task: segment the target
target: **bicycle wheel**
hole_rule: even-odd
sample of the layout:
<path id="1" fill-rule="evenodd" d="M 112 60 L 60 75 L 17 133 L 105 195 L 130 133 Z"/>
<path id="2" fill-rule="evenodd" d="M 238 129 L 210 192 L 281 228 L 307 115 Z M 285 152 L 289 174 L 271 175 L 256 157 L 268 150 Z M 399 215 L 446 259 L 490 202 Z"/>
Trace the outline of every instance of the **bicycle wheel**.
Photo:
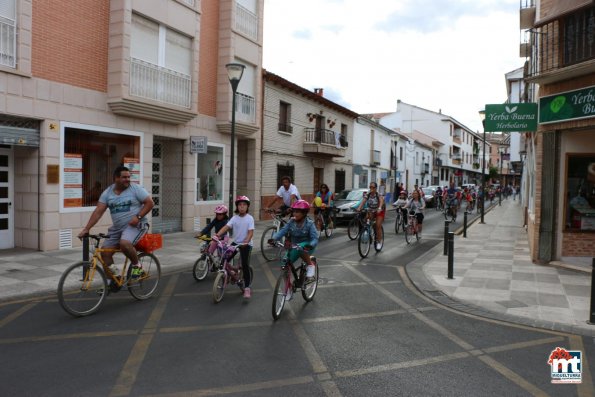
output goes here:
<path id="1" fill-rule="evenodd" d="M 66 312 L 74 316 L 79 317 L 86 316 L 95 313 L 103 304 L 107 295 L 107 279 L 102 269 L 98 265 L 93 269 L 90 262 L 79 262 L 70 266 L 62 275 L 59 281 L 57 293 L 60 305 Z"/>
<path id="2" fill-rule="evenodd" d="M 328 218 L 328 223 L 324 224 L 324 232 L 326 237 L 329 238 L 331 237 L 334 231 L 334 223 L 330 214 Z"/>
<path id="3" fill-rule="evenodd" d="M 401 227 L 402 219 L 402 214 L 400 210 L 398 208 L 397 211 L 395 222 L 395 225 L 394 230 L 395 228 L 395 233 L 398 234 L 399 232 L 399 228 Z"/>
<path id="4" fill-rule="evenodd" d="M 374 248 L 376 252 L 380 252 L 382 250 L 384 242 L 384 229 L 381 225 L 382 237 L 381 239 L 376 238 L 377 243 L 379 243 L 379 247 L 375 246 L 377 245 L 375 243 Z"/>
<path id="5" fill-rule="evenodd" d="M 364 227 L 360 234 L 358 241 L 358 251 L 361 257 L 365 259 L 369 253 L 372 242 L 373 237 L 368 227 Z"/>
<path id="6" fill-rule="evenodd" d="M 283 310 L 287 293 L 288 288 L 290 288 L 290 282 L 288 272 L 284 270 L 279 276 L 275 286 L 272 304 L 272 315 L 274 320 L 277 320 L 280 316 Z"/>
<path id="7" fill-rule="evenodd" d="M 405 238 L 407 244 L 410 244 L 412 239 L 412 229 L 410 225 L 407 225 L 404 230 Z"/>
<path id="8" fill-rule="evenodd" d="M 218 272 L 213 284 L 212 291 L 212 295 L 214 303 L 220 303 L 223 298 L 225 290 L 226 277 L 224 272 L 220 271 L 221 272 Z"/>
<path id="9" fill-rule="evenodd" d="M 420 238 L 418 230 L 418 224 L 416 223 L 415 229 L 415 233 L 416 241 L 419 241 L 420 239 Z"/>
<path id="10" fill-rule="evenodd" d="M 450 207 L 445 207 L 444 212 L 443 210 L 444 219 L 447 220 L 448 220 L 449 213 L 450 211 Z"/>
<path id="11" fill-rule="evenodd" d="M 350 221 L 348 225 L 348 236 L 350 240 L 354 240 L 358 237 L 360 228 L 359 221 L 356 216 L 351 220 Z"/>
<path id="12" fill-rule="evenodd" d="M 205 279 L 211 266 L 212 266 L 211 261 L 209 255 L 204 254 L 199 258 L 197 259 L 194 265 L 193 270 L 193 276 L 196 281 L 201 281 Z"/>
<path id="13" fill-rule="evenodd" d="M 277 230 L 275 226 L 268 226 L 263 233 L 261 239 L 261 252 L 263 256 L 266 261 L 271 261 L 275 260 L 280 259 L 280 247 L 272 247 L 268 245 L 268 240 L 273 238 L 273 235 Z M 285 238 L 283 237 L 280 241 L 284 243 Z"/>
<path id="14" fill-rule="evenodd" d="M 311 257 L 312 262 L 314 263 L 315 269 L 315 276 L 311 279 L 307 279 L 305 274 L 306 270 L 305 266 L 301 268 L 301 273 L 304 273 L 300 277 L 302 278 L 303 282 L 301 291 L 303 299 L 307 302 L 312 301 L 316 293 L 318 284 L 319 276 L 319 270 L 316 257 Z"/>
<path id="15" fill-rule="evenodd" d="M 127 273 L 128 280 L 128 291 L 136 300 L 145 300 L 152 296 L 156 293 L 159 283 L 161 275 L 161 266 L 159 260 L 153 253 L 142 252 L 138 255 L 139 263 L 142 268 L 142 274 L 137 278 L 131 278 L 132 267 L 130 266 Z"/>

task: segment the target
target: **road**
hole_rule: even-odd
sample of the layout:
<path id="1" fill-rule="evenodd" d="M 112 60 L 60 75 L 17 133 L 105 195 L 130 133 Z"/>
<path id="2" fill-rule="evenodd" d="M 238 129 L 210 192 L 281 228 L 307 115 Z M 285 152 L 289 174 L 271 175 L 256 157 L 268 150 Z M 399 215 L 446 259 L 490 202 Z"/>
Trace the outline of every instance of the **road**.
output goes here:
<path id="1" fill-rule="evenodd" d="M 387 219 L 385 249 L 360 260 L 355 242 L 349 242 L 344 228 L 329 239 L 323 238 L 316 253 L 319 259 L 321 284 L 313 302 L 306 304 L 299 295 L 290 302 L 277 322 L 271 316 L 272 287 L 278 274 L 278 264 L 264 262 L 257 252 L 253 256 L 255 276 L 252 301 L 244 302 L 238 289 L 230 289 L 220 304 L 211 301 L 212 274 L 203 282 L 193 281 L 190 263 L 187 270 L 167 275 L 163 278 L 159 297 L 142 302 L 135 301 L 124 291 L 111 295 L 100 312 L 85 318 L 72 318 L 62 311 L 53 295 L 0 304 L 0 394 L 4 396 L 103 396 L 204 395 L 279 396 L 468 395 L 496 396 L 555 395 L 593 395 L 593 371 L 584 359 L 582 385 L 552 385 L 547 360 L 550 352 L 560 345 L 581 350 L 585 357 L 595 357 L 593 341 L 579 336 L 505 323 L 460 313 L 438 304 L 417 291 L 406 276 L 407 266 L 418 266 L 427 251 L 442 240 L 443 216 L 428 209 L 422 242 L 406 245 L 402 235 L 395 236 Z"/>

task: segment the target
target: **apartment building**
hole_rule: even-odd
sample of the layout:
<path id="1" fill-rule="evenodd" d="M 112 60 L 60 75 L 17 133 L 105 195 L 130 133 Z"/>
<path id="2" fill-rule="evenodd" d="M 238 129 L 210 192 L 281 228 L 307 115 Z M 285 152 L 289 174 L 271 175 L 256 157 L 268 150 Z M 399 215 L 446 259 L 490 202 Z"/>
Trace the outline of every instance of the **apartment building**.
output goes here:
<path id="1" fill-rule="evenodd" d="M 282 176 L 291 176 L 300 193 L 302 198 L 311 201 L 322 183 L 328 184 L 330 191 L 337 192 L 351 188 L 353 177 L 352 170 L 354 150 L 354 122 L 358 114 L 335 103 L 324 97 L 323 88 L 317 88 L 314 92 L 299 86 L 269 71 L 263 71 L 264 95 L 262 161 L 262 199 L 263 207 L 267 207 L 274 198 L 280 185 Z"/>
<path id="2" fill-rule="evenodd" d="M 142 184 L 152 195 L 155 202 L 150 221 L 154 232 L 190 231 L 204 224 L 217 204 L 228 202 L 232 100 L 236 103 L 238 192 L 255 198 L 254 205 L 259 206 L 260 121 L 262 46 L 263 0 L 58 0 L 54 1 L 2 0 L 0 17 L 0 248 L 20 247 L 47 250 L 70 247 L 79 243 L 75 237 L 87 221 L 101 192 L 111 184 L 113 169 L 122 163 L 130 168 L 134 182 Z M 235 98 L 224 66 L 229 63 L 242 63 L 245 68 Z M 97 226 L 97 231 L 104 230 L 111 222 L 107 214 Z"/>
<path id="3" fill-rule="evenodd" d="M 526 143 L 527 159 L 525 167 L 531 178 L 526 185 L 526 202 L 528 217 L 528 231 L 532 257 L 536 261 L 544 262 L 575 257 L 595 257 L 595 71 L 595 31 L 592 24 L 595 19 L 595 7 L 592 1 L 570 0 L 562 2 L 541 0 L 531 1 L 521 1 L 520 18 L 520 27 L 525 30 L 520 48 L 522 58 L 526 56 L 525 81 L 528 85 L 527 100 L 539 103 L 538 131 L 527 136 Z"/>

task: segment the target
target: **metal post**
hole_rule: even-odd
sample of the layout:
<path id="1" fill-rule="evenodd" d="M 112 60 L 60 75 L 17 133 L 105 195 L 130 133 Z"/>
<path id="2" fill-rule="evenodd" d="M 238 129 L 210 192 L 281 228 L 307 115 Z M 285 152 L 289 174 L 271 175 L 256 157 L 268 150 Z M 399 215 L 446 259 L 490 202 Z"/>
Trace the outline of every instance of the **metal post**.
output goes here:
<path id="1" fill-rule="evenodd" d="M 486 202 L 486 191 L 485 184 L 486 180 L 485 173 L 485 160 L 486 142 L 485 123 L 483 126 L 484 131 L 483 132 L 483 152 L 482 157 L 483 155 L 482 166 L 482 199 L 481 218 L 480 223 L 484 225 L 484 209 Z"/>
<path id="2" fill-rule="evenodd" d="M 499 206 L 501 206 L 502 200 L 502 191 L 500 187 L 499 198 Z"/>
<path id="3" fill-rule="evenodd" d="M 233 211 L 234 195 L 234 185 L 235 157 L 235 118 L 236 100 L 236 96 L 237 82 L 234 84 L 232 81 L 232 90 L 233 94 L 232 103 L 232 113 L 231 136 L 230 164 L 230 170 L 229 193 L 229 211 Z"/>
<path id="4" fill-rule="evenodd" d="M 449 232 L 448 235 L 448 271 L 447 278 L 449 279 L 453 279 L 454 256 L 454 232 Z"/>
<path id="5" fill-rule="evenodd" d="M 89 237 L 87 236 L 88 237 L 83 237 L 83 262 L 89 262 Z"/>
<path id="6" fill-rule="evenodd" d="M 590 312 L 590 316 L 589 323 L 595 325 L 595 258 L 592 258 L 592 272 L 591 289 L 591 293 Z"/>
<path id="7" fill-rule="evenodd" d="M 463 234 L 463 237 L 466 238 L 467 238 L 467 226 L 468 214 L 466 210 L 464 213 Z"/>
<path id="8" fill-rule="evenodd" d="M 449 224 L 450 222 L 445 220 L 444 227 L 444 251 L 443 255 L 447 255 L 448 251 L 448 241 L 447 243 L 448 238 L 449 228 Z"/>

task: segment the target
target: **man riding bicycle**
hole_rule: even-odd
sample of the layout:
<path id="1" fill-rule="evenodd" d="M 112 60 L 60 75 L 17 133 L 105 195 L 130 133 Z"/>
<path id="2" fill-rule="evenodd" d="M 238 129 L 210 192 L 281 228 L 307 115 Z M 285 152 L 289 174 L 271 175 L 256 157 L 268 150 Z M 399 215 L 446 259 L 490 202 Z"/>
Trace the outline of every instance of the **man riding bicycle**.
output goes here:
<path id="1" fill-rule="evenodd" d="M 454 182 L 450 182 L 450 188 L 446 192 L 446 203 L 445 208 L 451 210 L 454 217 L 456 220 L 457 212 L 460 200 L 460 194 L 455 187 Z"/>
<path id="2" fill-rule="evenodd" d="M 293 203 L 301 199 L 299 192 L 296 186 L 292 184 L 291 177 L 287 176 L 283 176 L 281 180 L 282 184 L 277 191 L 276 196 L 272 203 L 264 210 L 268 210 L 276 204 L 277 202 L 282 200 L 283 204 L 278 208 L 281 213 L 285 214 L 290 212 Z"/>
<path id="3" fill-rule="evenodd" d="M 376 220 L 375 226 L 376 232 L 376 249 L 380 251 L 380 241 L 383 241 L 382 230 L 382 222 L 383 222 L 385 213 L 384 208 L 384 197 L 377 192 L 377 186 L 376 182 L 371 182 L 369 186 L 370 191 L 363 196 L 362 200 L 357 209 L 358 213 L 362 209 L 364 205 L 367 205 L 368 213 L 368 219 L 372 220 Z"/>
<path id="4" fill-rule="evenodd" d="M 102 248 L 119 248 L 122 252 L 131 262 L 133 277 L 139 277 L 142 272 L 136 250 L 134 246 L 148 230 L 146 215 L 150 212 L 154 205 L 152 198 L 144 188 L 135 183 L 130 183 L 131 176 L 128 167 L 118 166 L 113 173 L 114 184 L 108 187 L 100 196 L 97 205 L 86 226 L 77 236 L 82 238 L 89 234 L 90 229 L 98 222 L 108 208 L 112 219 L 112 225 L 108 230 L 109 238 L 104 241 Z M 101 252 L 104 263 L 113 273 L 115 269 L 110 267 L 114 263 L 113 258 L 114 252 Z"/>

